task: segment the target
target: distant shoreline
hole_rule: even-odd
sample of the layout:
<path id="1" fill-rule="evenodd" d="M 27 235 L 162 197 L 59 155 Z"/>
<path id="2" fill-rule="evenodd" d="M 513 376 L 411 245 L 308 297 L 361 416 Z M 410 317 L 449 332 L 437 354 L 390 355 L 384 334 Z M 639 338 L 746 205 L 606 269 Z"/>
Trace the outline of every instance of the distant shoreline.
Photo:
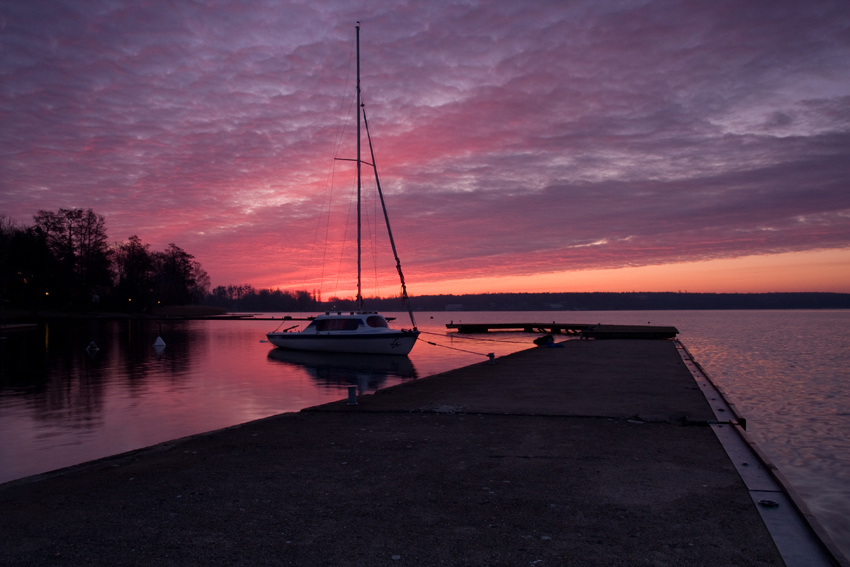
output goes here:
<path id="1" fill-rule="evenodd" d="M 413 296 L 411 300 L 415 312 L 537 311 L 561 311 L 566 312 L 589 311 L 749 310 L 813 310 L 850 309 L 850 294 L 814 292 L 770 293 L 699 293 L 657 292 L 583 292 L 579 293 L 514 293 Z M 6 309 L 0 324 L 7 329 L 16 324 L 55 319 L 232 319 L 256 320 L 251 314 L 269 313 L 306 314 L 329 311 L 355 311 L 354 300 L 339 300 L 334 302 L 322 302 L 302 311 L 281 311 L 255 304 L 243 310 L 238 307 L 228 310 L 217 307 L 193 305 L 163 308 L 154 313 L 136 313 L 46 310 L 37 312 Z M 371 311 L 404 311 L 398 298 L 366 298 L 365 309 Z"/>

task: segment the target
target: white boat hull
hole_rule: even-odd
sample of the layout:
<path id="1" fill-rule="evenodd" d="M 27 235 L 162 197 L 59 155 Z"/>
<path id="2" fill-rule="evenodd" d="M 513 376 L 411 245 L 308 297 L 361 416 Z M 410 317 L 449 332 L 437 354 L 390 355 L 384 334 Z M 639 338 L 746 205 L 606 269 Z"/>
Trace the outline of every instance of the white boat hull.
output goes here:
<path id="1" fill-rule="evenodd" d="M 303 351 L 379 354 L 390 354 L 407 355 L 412 349 L 419 335 L 419 331 L 408 331 L 407 330 L 375 333 L 338 332 L 318 333 L 286 332 L 273 332 L 267 334 L 268 341 L 278 348 Z"/>

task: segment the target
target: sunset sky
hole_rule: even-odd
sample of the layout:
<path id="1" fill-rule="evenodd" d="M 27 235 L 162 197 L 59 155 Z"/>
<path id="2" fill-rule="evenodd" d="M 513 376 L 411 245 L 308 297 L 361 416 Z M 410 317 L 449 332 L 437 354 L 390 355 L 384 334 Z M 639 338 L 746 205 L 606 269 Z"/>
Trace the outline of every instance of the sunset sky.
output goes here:
<path id="1" fill-rule="evenodd" d="M 850 3 L 798 0 L 683 2 L 647 1 L 336 1 L 0 0 L 0 214 L 27 225 L 38 209 L 91 208 L 106 218 L 110 241 L 122 241 L 135 234 L 157 251 L 173 242 L 197 257 L 216 285 L 248 283 L 260 288 L 321 290 L 324 297 L 351 295 L 356 228 L 353 219 L 354 166 L 333 157 L 355 157 L 354 38 L 356 20 L 361 20 L 362 88 L 393 231 L 411 294 L 562 291 L 850 291 Z M 399 290 L 370 175 L 364 205 L 366 235 L 380 234 L 364 245 L 364 294 L 391 295 Z"/>

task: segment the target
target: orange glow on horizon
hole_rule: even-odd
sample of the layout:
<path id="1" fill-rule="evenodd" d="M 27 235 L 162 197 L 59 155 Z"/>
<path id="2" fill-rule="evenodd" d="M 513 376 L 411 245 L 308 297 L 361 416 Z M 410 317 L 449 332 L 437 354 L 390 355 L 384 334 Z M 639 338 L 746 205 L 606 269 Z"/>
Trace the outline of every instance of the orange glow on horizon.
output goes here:
<path id="1" fill-rule="evenodd" d="M 685 263 L 602 270 L 567 271 L 529 276 L 511 276 L 480 279 L 424 282 L 410 287 L 414 295 L 495 293 L 578 292 L 659 292 L 678 291 L 700 293 L 828 292 L 850 293 L 850 248 L 844 249 L 756 256 Z"/>
<path id="2" fill-rule="evenodd" d="M 409 294 L 413 297 L 420 295 L 449 295 L 497 293 L 592 292 L 664 292 L 677 291 L 699 293 L 836 292 L 850 294 L 850 248 L 844 249 L 752 256 L 737 258 L 601 270 L 575 270 L 525 276 L 495 276 L 488 278 L 416 281 L 415 273 L 407 277 Z M 357 291 L 353 289 L 342 289 L 331 291 L 321 290 L 321 299 L 327 301 L 334 297 L 353 300 Z M 378 295 L 388 297 L 401 293 L 397 281 L 382 282 Z M 272 287 L 284 290 L 296 290 L 290 281 Z M 368 289 L 364 286 L 364 298 L 375 296 L 374 285 Z"/>

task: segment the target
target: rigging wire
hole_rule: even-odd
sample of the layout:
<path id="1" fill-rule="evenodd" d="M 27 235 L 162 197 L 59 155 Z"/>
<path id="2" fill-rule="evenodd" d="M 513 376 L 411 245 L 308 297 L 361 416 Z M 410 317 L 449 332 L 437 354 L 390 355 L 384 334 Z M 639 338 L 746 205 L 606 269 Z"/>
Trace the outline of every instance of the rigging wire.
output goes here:
<path id="1" fill-rule="evenodd" d="M 321 200 L 320 213 L 316 220 L 316 225 L 307 263 L 302 280 L 302 287 L 307 287 L 308 272 L 313 265 L 313 259 L 318 247 L 319 237 L 323 219 L 325 231 L 322 253 L 321 270 L 319 276 L 315 301 L 322 297 L 327 259 L 332 198 L 336 174 L 336 160 L 332 159 L 329 167 L 325 184 L 325 190 Z M 348 95 L 344 94 L 340 99 L 333 153 L 334 157 L 338 155 L 344 139 L 346 130 L 352 114 L 352 109 L 355 104 Z M 349 53 L 346 78 L 344 82 L 343 93 L 347 93 L 349 89 L 355 52 L 353 44 Z"/>
<path id="2" fill-rule="evenodd" d="M 339 123 L 342 127 L 338 126 L 336 146 L 335 145 L 333 164 L 333 171 L 336 172 L 336 164 L 343 142 L 345 133 L 357 102 L 348 98 L 348 107 L 347 111 L 343 116 L 342 111 L 348 95 L 343 95 L 340 110 L 341 111 Z M 350 224 L 352 205 L 354 197 L 351 197 L 349 204 L 349 210 L 346 216 L 346 221 L 334 287 L 334 295 L 338 294 L 346 241 Z M 325 258 L 327 256 L 329 240 L 331 208 L 330 195 L 329 195 L 327 220 L 322 267 L 322 277 L 320 281 L 320 286 L 324 281 Z M 348 74 L 346 78 L 345 89 L 347 92 L 349 85 L 349 79 L 351 71 L 351 61 L 354 51 L 352 51 L 350 55 Z"/>
<path id="3" fill-rule="evenodd" d="M 376 298 L 380 297 L 380 286 L 378 276 L 378 242 L 377 201 L 371 192 L 369 194 L 372 198 L 371 203 L 373 207 L 372 215 L 370 217 L 368 207 L 363 207 L 366 211 L 367 225 L 369 232 L 369 237 L 371 248 L 372 262 L 374 282 L 374 295 Z M 374 231 L 372 230 L 374 225 Z"/>
<path id="4" fill-rule="evenodd" d="M 356 193 L 352 193 L 349 199 L 348 213 L 346 215 L 346 222 L 339 254 L 338 266 L 334 290 L 334 295 L 337 295 L 339 291 L 340 280 L 342 276 L 343 266 L 345 258 L 345 247 L 348 242 L 348 234 L 351 223 L 352 212 L 356 204 Z"/>
<path id="5" fill-rule="evenodd" d="M 366 191 L 365 186 L 362 195 L 364 203 L 362 208 L 363 214 L 362 220 L 364 224 L 365 233 L 365 239 L 369 245 L 367 246 L 372 265 L 373 277 L 373 292 L 375 297 L 380 297 L 380 291 L 378 275 L 378 256 L 379 256 L 377 244 L 378 239 L 377 204 L 373 191 Z M 370 210 L 370 204 L 373 210 Z M 364 160 L 363 163 L 368 164 Z"/>
<path id="6" fill-rule="evenodd" d="M 364 206 L 366 226 L 368 233 L 368 239 L 370 247 L 373 275 L 374 296 L 379 299 L 381 295 L 380 286 L 380 282 L 378 274 L 379 254 L 378 250 L 379 230 L 379 220 L 378 206 L 380 202 L 380 188 L 376 179 L 374 190 L 364 193 L 364 199 L 371 199 L 370 203 L 372 207 L 371 215 L 369 206 Z M 361 104 L 363 108 L 364 122 L 365 120 L 365 97 L 361 91 Z M 365 124 L 368 139 L 371 150 L 373 142 L 369 135 L 368 124 Z M 364 164 L 374 166 L 374 163 L 363 161 Z M 374 151 L 371 152 L 374 161 Z"/>
<path id="7" fill-rule="evenodd" d="M 365 110 L 365 105 L 361 105 L 362 115 L 368 141 L 377 192 L 380 198 L 384 217 L 386 223 L 387 233 L 392 249 L 401 286 L 401 296 L 402 304 L 407 306 L 407 310 L 414 330 L 417 330 L 412 305 L 409 298 L 400 260 L 396 248 L 391 228 L 384 198 L 378 174 L 377 165 L 374 149 Z"/>
<path id="8" fill-rule="evenodd" d="M 373 199 L 373 205 L 376 210 L 373 218 L 369 213 L 368 207 L 362 207 L 365 212 L 367 239 L 371 247 L 371 251 L 374 279 L 375 296 L 380 297 L 380 291 L 378 274 L 377 229 L 377 199 Z M 352 223 L 352 211 L 355 205 L 357 194 L 353 192 L 350 200 L 337 267 L 337 272 L 334 287 L 334 295 L 339 294 L 340 282 L 343 278 L 342 274 L 345 257 L 345 248 L 348 241 L 348 236 Z M 334 156 L 334 161 L 358 161 L 354 159 L 339 158 L 339 150 L 342 144 L 344 128 L 338 132 L 338 140 Z M 352 99 L 346 115 L 347 119 L 351 118 L 352 112 L 356 99 Z M 329 228 L 325 240 L 325 250 L 327 255 L 327 248 Z M 368 165 L 374 165 L 362 159 L 361 163 Z M 329 206 L 328 227 L 330 223 L 330 204 Z M 349 60 L 349 76 L 351 71 L 351 65 Z M 346 91 L 348 87 L 348 77 L 346 83 Z M 324 273 L 324 256 L 323 258 L 323 277 Z M 359 97 L 362 103 L 362 92 Z M 361 290 L 358 286 L 358 296 Z M 361 108 L 355 109 L 359 113 Z M 365 109 L 363 117 L 365 123 Z M 380 192 L 379 185 L 376 191 Z M 368 136 L 368 124 L 366 127 Z M 350 122 L 346 120 L 345 125 Z"/>

